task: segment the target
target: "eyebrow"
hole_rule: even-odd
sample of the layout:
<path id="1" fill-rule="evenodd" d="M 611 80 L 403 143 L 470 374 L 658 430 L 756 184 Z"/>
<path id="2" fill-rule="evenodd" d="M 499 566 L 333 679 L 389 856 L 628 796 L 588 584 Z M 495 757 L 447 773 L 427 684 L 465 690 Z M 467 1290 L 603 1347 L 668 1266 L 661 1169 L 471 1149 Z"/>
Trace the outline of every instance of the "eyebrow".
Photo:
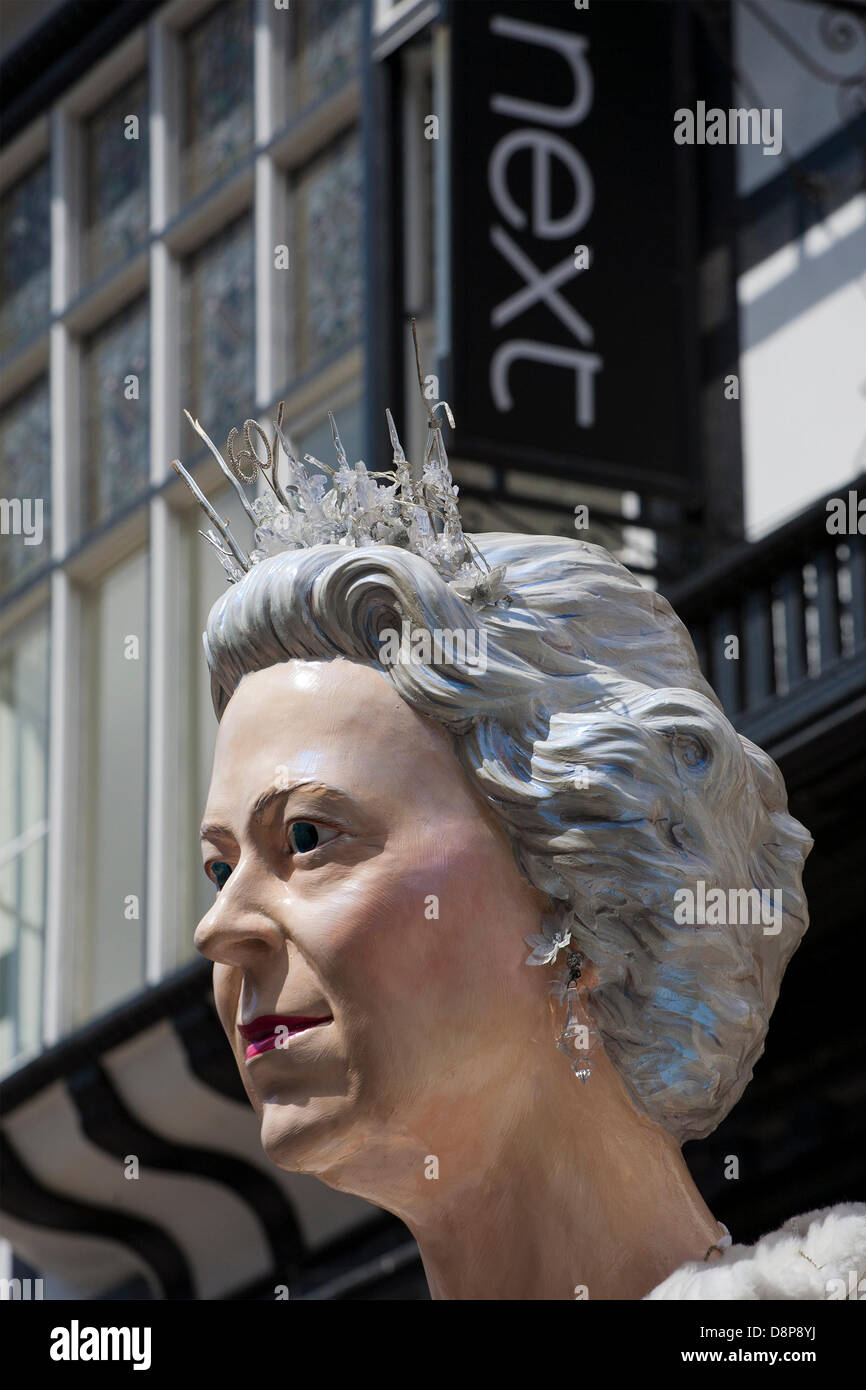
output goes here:
<path id="1" fill-rule="evenodd" d="M 253 805 L 250 815 L 250 820 L 260 822 L 265 812 L 275 801 L 287 798 L 297 791 L 305 791 L 311 795 L 344 802 L 348 807 L 356 807 L 357 803 L 346 793 L 337 788 L 313 781 L 306 780 L 286 785 L 282 784 L 274 785 L 260 794 Z M 202 840 L 213 838 L 234 838 L 234 832 L 224 824 L 208 822 L 200 826 L 200 836 Z"/>

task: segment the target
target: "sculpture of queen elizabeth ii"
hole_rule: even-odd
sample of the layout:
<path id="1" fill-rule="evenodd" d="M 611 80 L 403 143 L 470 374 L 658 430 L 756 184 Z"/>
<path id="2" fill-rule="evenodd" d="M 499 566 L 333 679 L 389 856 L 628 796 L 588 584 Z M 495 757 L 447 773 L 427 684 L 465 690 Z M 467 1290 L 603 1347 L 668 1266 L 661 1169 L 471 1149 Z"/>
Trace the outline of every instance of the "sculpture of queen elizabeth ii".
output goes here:
<path id="1" fill-rule="evenodd" d="M 204 869 L 219 891 L 195 932 L 198 951 L 213 960 L 216 1005 L 272 1162 L 368 1200 L 402 1218 L 417 1240 L 433 1299 L 834 1298 L 829 1281 L 866 1270 L 866 1206 L 854 1203 L 807 1214 L 752 1247 L 738 1246 L 705 1205 L 680 1154 L 682 1141 L 709 1135 L 744 1092 L 760 1055 L 783 973 L 809 922 L 800 876 L 812 840 L 787 810 L 784 782 L 772 759 L 733 729 L 700 671 L 689 635 L 665 599 L 643 586 L 601 547 L 562 537 L 462 533 L 435 410 L 429 408 L 428 448 L 420 476 L 413 476 L 391 422 L 395 471 L 383 477 L 349 465 L 338 436 L 332 488 L 298 462 L 278 422 L 273 451 L 254 421 L 229 441 L 234 472 L 207 440 L 237 489 L 261 468 L 266 492 L 247 507 L 258 546 L 248 557 L 178 463 L 221 535 L 209 534 L 233 583 L 211 610 L 204 639 L 219 727 L 202 834 Z M 405 641 L 384 651 L 392 634 L 464 634 L 463 648 Z M 287 454 L 288 481 L 278 478 L 278 442 Z"/>

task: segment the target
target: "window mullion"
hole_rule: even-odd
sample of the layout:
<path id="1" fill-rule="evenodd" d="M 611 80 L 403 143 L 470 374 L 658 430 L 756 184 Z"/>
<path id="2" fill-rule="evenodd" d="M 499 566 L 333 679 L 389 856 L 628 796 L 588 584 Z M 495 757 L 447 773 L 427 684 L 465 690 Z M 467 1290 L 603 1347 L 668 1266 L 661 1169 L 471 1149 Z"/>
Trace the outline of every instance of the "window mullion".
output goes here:
<path id="1" fill-rule="evenodd" d="M 150 504 L 149 758 L 148 763 L 146 978 L 152 984 L 177 965 L 179 920 L 177 894 L 179 826 L 178 769 L 180 765 L 180 703 L 177 693 L 177 673 L 180 668 L 180 524 L 166 496 L 153 497 Z M 179 311 L 180 268 L 163 241 L 153 240 L 150 255 L 151 481 L 159 485 L 171 472 L 171 460 L 177 455 L 180 441 L 179 358 Z M 179 96 L 179 60 L 177 36 L 157 17 L 150 25 L 150 67 L 152 103 L 150 188 L 152 233 L 160 234 L 177 207 L 179 144 L 178 122 Z"/>
<path id="2" fill-rule="evenodd" d="M 45 947 L 45 999 L 43 1029 L 45 1045 L 52 1045 L 71 1028 L 75 1012 L 74 981 L 86 923 L 82 921 L 80 882 L 84 838 L 78 815 L 81 761 L 80 695 L 82 675 L 80 658 L 82 613 L 80 596 L 66 571 L 57 568 L 51 575 L 51 622 L 49 652 L 49 750 L 48 809 L 49 818 Z"/>
<path id="3" fill-rule="evenodd" d="M 81 896 L 74 890 L 81 846 L 77 813 L 80 769 L 80 597 L 66 570 L 59 568 L 51 576 L 51 628 L 49 650 L 49 823 L 46 898 L 44 1039 L 50 1045 L 69 1028 L 76 1007 L 73 994 L 76 954 L 84 924 L 77 908 Z M 77 346 L 62 318 L 50 328 L 50 402 L 51 426 L 52 558 L 62 562 L 77 537 L 80 522 L 79 357 Z M 78 128 L 62 103 L 51 112 L 52 234 L 51 303 L 53 313 L 62 315 L 78 288 L 79 213 L 77 180 L 80 169 Z"/>
<path id="4" fill-rule="evenodd" d="M 280 385 L 281 371 L 277 324 L 278 307 L 283 298 L 273 280 L 292 272 L 275 268 L 275 244 L 285 238 L 276 235 L 278 219 L 279 179 L 270 154 L 259 153 L 255 167 L 254 242 L 256 314 L 255 393 L 257 410 L 269 405 Z M 256 0 L 254 42 L 254 106 L 256 147 L 262 148 L 269 142 L 275 127 L 275 39 L 273 27 L 276 20 L 284 21 L 284 15 L 278 15 L 269 0 Z"/>

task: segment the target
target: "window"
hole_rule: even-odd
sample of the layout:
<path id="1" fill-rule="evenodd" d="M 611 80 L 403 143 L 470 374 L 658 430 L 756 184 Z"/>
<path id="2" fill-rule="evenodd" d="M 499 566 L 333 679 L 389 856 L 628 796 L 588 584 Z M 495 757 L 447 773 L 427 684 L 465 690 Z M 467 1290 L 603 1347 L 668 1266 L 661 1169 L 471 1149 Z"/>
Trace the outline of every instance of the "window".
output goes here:
<path id="1" fill-rule="evenodd" d="M 361 332 L 363 301 L 363 178 L 359 135 L 355 132 L 340 140 L 289 180 L 293 190 L 293 227 L 291 277 L 293 311 L 287 315 L 289 332 L 288 359 L 296 375 L 309 370 L 324 358 L 353 341 Z"/>
<path id="2" fill-rule="evenodd" d="M 83 247 L 85 278 L 90 280 L 120 264 L 147 242 L 149 211 L 148 177 L 149 123 L 147 79 L 142 76 L 121 89 L 86 122 L 84 138 L 86 173 L 86 228 Z"/>
<path id="3" fill-rule="evenodd" d="M 38 1051 L 41 1043 L 43 947 L 45 916 L 45 878 L 47 839 L 48 683 L 49 620 L 43 611 L 0 643 L 0 909 L 0 1066 L 6 1066 L 13 1058 Z"/>
<path id="4" fill-rule="evenodd" d="M 150 402 L 149 379 L 149 320 L 145 298 L 116 316 L 86 342 L 83 363 L 86 396 L 85 433 L 82 440 L 82 457 L 86 480 L 85 524 L 92 527 L 126 507 L 147 488 L 150 472 L 149 439 Z"/>
<path id="5" fill-rule="evenodd" d="M 120 313 L 87 341 L 83 356 L 85 383 L 86 411 L 83 457 L 86 481 L 85 525 L 91 528 L 127 506 L 149 486 L 149 319 L 147 301 L 142 299 Z"/>
<path id="6" fill-rule="evenodd" d="M 434 244 L 436 215 L 435 202 L 435 160 L 440 146 L 437 140 L 427 138 L 428 120 L 435 112 L 432 72 L 429 50 L 409 47 L 402 52 L 404 91 L 404 141 L 403 174 L 405 192 L 403 236 L 406 307 L 409 314 L 424 316 L 432 312 L 434 301 Z"/>
<path id="7" fill-rule="evenodd" d="M 229 171 L 251 148 L 253 137 L 253 57 L 251 0 L 224 0 L 186 33 L 184 45 L 183 105 L 184 117 L 184 168 L 185 196 L 191 198 Z"/>
<path id="8" fill-rule="evenodd" d="M 86 685 L 82 709 L 83 784 L 81 790 L 82 823 L 86 828 L 82 859 L 83 897 L 80 920 L 82 931 L 76 976 L 76 1000 L 78 1021 L 94 1016 L 141 986 L 144 979 L 145 899 L 146 892 L 148 555 L 142 551 L 112 571 L 88 595 L 84 613 L 83 667 Z"/>
<path id="9" fill-rule="evenodd" d="M 245 214 L 194 254 L 185 264 L 182 301 L 183 406 L 198 418 L 215 443 L 222 445 L 230 429 L 250 415 L 254 394 L 254 337 L 255 325 L 253 245 L 251 218 Z"/>
<path id="10" fill-rule="evenodd" d="M 48 318 L 50 311 L 50 177 L 48 160 L 44 160 L 31 170 L 4 194 L 0 202 L 0 339 L 0 353 L 8 352 L 28 339 Z"/>
<path id="11" fill-rule="evenodd" d="M 283 62 L 287 77 L 284 88 L 284 119 L 293 116 L 334 91 L 357 69 L 360 61 L 362 41 L 362 5 L 359 0 L 296 0 L 288 9 L 280 12 L 281 27 L 278 31 L 284 54 Z"/>
<path id="12" fill-rule="evenodd" d="M 13 400 L 0 415 L 0 475 L 3 494 L 0 498 L 0 594 L 17 585 L 50 561 L 50 405 L 47 379 L 42 378 Z"/>

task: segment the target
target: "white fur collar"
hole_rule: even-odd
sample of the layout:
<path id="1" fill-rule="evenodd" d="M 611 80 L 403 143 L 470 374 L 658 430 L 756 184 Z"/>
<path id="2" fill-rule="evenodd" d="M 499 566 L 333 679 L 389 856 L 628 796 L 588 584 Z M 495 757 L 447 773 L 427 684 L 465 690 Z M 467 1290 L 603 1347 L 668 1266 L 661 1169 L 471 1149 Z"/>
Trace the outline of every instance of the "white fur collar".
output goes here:
<path id="1" fill-rule="evenodd" d="M 646 1296 L 646 1300 L 799 1300 L 866 1299 L 866 1203 L 845 1203 L 811 1212 L 787 1221 L 779 1230 L 766 1235 L 753 1246 L 733 1245 L 709 1262 L 686 1262 Z"/>

